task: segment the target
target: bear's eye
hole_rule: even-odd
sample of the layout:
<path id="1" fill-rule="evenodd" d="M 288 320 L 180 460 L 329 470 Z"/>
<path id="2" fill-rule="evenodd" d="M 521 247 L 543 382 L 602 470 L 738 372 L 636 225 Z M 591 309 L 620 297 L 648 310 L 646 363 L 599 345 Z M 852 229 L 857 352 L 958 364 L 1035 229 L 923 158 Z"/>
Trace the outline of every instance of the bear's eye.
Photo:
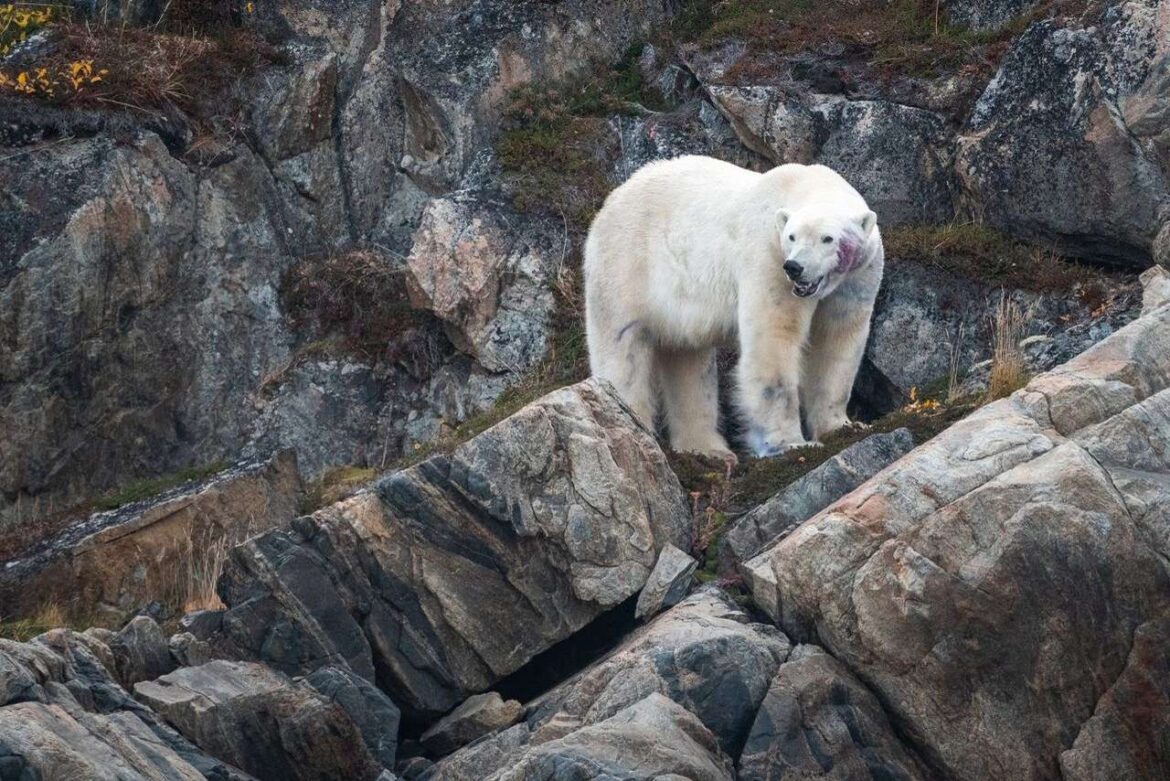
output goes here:
<path id="1" fill-rule="evenodd" d="M 832 243 L 833 239 L 831 236 L 824 236 L 822 239 L 822 243 L 829 244 L 827 243 Z"/>
<path id="2" fill-rule="evenodd" d="M 789 238 L 789 240 L 794 242 L 795 240 L 795 236 L 794 234 L 790 234 L 788 238 Z"/>

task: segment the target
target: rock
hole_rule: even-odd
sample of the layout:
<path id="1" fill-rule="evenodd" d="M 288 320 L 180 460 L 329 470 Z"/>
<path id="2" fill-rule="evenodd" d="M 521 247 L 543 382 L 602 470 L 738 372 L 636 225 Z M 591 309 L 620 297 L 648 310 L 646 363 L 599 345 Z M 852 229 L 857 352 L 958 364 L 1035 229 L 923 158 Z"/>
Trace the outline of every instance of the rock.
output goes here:
<path id="1" fill-rule="evenodd" d="M 407 264 L 407 283 L 414 306 L 430 310 L 443 321 L 453 342 L 492 372 L 523 372 L 544 355 L 554 303 L 550 281 L 555 258 L 563 255 L 563 248 L 546 246 L 548 231 L 524 232 L 516 228 L 517 216 L 449 199 L 436 199 L 425 208 Z"/>
<path id="2" fill-rule="evenodd" d="M 258 532 L 287 524 L 297 513 L 301 490 L 295 454 L 286 450 L 267 460 L 236 465 L 204 480 L 187 483 L 156 496 L 107 512 L 97 513 L 66 528 L 61 534 L 32 548 L 0 570 L 0 610 L 7 615 L 33 615 L 44 603 L 55 602 L 82 616 L 107 609 L 117 613 L 136 608 L 162 594 L 174 600 L 169 609 L 181 607 L 184 601 L 197 596 L 190 589 L 200 587 L 210 590 L 212 583 L 198 583 L 200 577 L 211 579 L 227 548 Z"/>
<path id="3" fill-rule="evenodd" d="M 508 727 L 520 720 L 523 714 L 523 706 L 516 700 L 504 701 L 497 692 L 490 692 L 471 697 L 424 732 L 420 739 L 424 748 L 432 755 L 443 756 L 485 735 Z"/>
<path id="4" fill-rule="evenodd" d="M 843 175 L 864 197 L 883 225 L 947 222 L 955 217 L 953 201 L 957 188 L 951 166 L 953 141 L 948 135 L 943 117 L 933 112 L 887 101 L 862 101 L 833 98 L 813 107 L 827 133 L 813 161 L 831 167 Z"/>
<path id="5" fill-rule="evenodd" d="M 914 441 L 908 429 L 902 428 L 886 434 L 875 434 L 843 450 L 783 489 L 766 502 L 733 523 L 720 539 L 720 557 L 731 564 L 746 561 L 771 544 L 777 541 L 802 522 L 848 493 L 885 467 L 913 449 Z"/>
<path id="6" fill-rule="evenodd" d="M 222 628 L 223 610 L 213 610 L 201 609 L 183 615 L 179 620 L 179 625 L 182 630 L 190 633 L 198 639 L 206 640 Z"/>
<path id="7" fill-rule="evenodd" d="M 221 757 L 262 779 L 354 778 L 374 781 L 383 770 L 363 741 L 361 733 L 342 707 L 324 698 L 307 684 L 290 682 L 285 676 L 260 665 L 219 660 L 197 667 L 180 669 L 154 681 L 137 683 L 134 695 L 164 718 L 190 740 L 214 756 Z"/>
<path id="8" fill-rule="evenodd" d="M 1072 747 L 1060 755 L 1061 776 L 1070 781 L 1080 781 L 1128 778 L 1157 778 L 1170 776 L 1170 649 L 1170 621 L 1162 619 L 1143 624 L 1135 632 L 1126 667 L 1095 707 L 1094 714 L 1082 727 Z"/>
<path id="9" fill-rule="evenodd" d="M 648 580 L 638 597 L 635 615 L 638 619 L 651 618 L 663 610 L 676 604 L 685 597 L 692 581 L 692 577 L 699 564 L 696 560 L 672 545 L 665 545 L 662 550 Z"/>
<path id="10" fill-rule="evenodd" d="M 1170 311 L 1164 306 L 1136 320 L 1059 369 L 1037 377 L 1012 397 L 987 405 L 909 454 L 746 565 L 755 601 L 791 635 L 815 639 L 874 691 L 901 732 L 938 775 L 952 779 L 1057 777 L 1059 761 L 1126 665 L 1135 630 L 1170 610 L 1170 577 L 1162 564 L 1170 548 L 1166 522 L 1170 391 Z"/>
<path id="11" fill-rule="evenodd" d="M 412 757 L 399 763 L 398 768 L 398 773 L 400 777 L 406 781 L 414 781 L 414 779 L 422 778 L 426 771 L 433 767 L 433 762 L 423 757 Z"/>
<path id="12" fill-rule="evenodd" d="M 138 616 L 132 620 L 107 643 L 115 661 L 115 671 L 120 683 L 128 689 L 138 682 L 157 678 L 175 669 L 176 665 L 159 625 L 153 619 L 143 616 Z"/>
<path id="13" fill-rule="evenodd" d="M 53 630 L 26 644 L 0 639 L 0 773 L 5 779 L 46 778 L 141 779 L 155 780 L 215 778 L 224 781 L 249 781 L 250 776 L 200 751 L 146 708 L 132 699 L 115 681 L 102 659 L 110 650 L 97 654 L 92 650 L 102 643 L 95 635 L 81 635 L 67 630 Z"/>
<path id="14" fill-rule="evenodd" d="M 913 387 L 920 391 L 947 378 L 954 363 L 960 383 L 969 367 L 991 356 L 995 315 L 1005 292 L 993 281 L 956 275 L 905 259 L 887 259 L 887 269 L 877 300 L 863 371 L 854 391 L 864 391 L 862 381 L 875 382 L 878 389 L 872 407 L 883 412 L 891 408 L 888 388 L 897 389 L 899 407 Z M 1026 356 L 1029 373 L 1045 372 L 1069 360 L 1103 338 L 1102 328 L 1119 329 L 1139 315 L 1140 292 L 1133 282 L 1110 282 L 1104 307 L 1087 307 L 1074 297 L 1016 290 L 1005 291 L 1024 317 L 1023 337 L 1041 335 L 1053 338 L 1043 350 Z"/>
<path id="15" fill-rule="evenodd" d="M 877 698 L 841 664 L 816 646 L 802 645 L 794 649 L 785 663 L 781 665 L 758 712 L 737 765 L 739 781 L 768 781 L 787 778 L 824 779 L 927 779 L 932 777 L 897 737 Z"/>
<path id="16" fill-rule="evenodd" d="M 769 159 L 772 164 L 791 163 L 812 164 L 820 147 L 817 118 L 809 106 L 804 91 L 764 86 L 728 86 L 713 84 L 706 87 L 710 99 L 728 119 L 739 138 L 749 149 Z"/>
<path id="17" fill-rule="evenodd" d="M 1015 18 L 1027 12 L 1037 5 L 1038 0 L 957 0 L 947 0 L 944 4 L 948 21 L 954 24 L 980 31 L 992 31 L 1000 28 Z"/>
<path id="18" fill-rule="evenodd" d="M 187 667 L 193 667 L 203 665 L 219 656 L 208 642 L 197 638 L 189 632 L 181 632 L 173 635 L 167 642 L 171 656 L 178 666 Z"/>
<path id="19" fill-rule="evenodd" d="M 1164 22 L 1159 21 L 1158 3 L 1135 0 L 1110 7 L 1099 25 L 1077 29 L 1052 20 L 1033 23 L 1014 43 L 974 109 L 959 141 L 958 172 L 988 221 L 1014 235 L 1058 245 L 1062 252 L 1076 256 L 1102 258 L 1138 267 L 1149 265 L 1151 241 L 1159 230 L 1158 209 L 1168 192 L 1167 171 L 1139 142 L 1117 105 L 1140 91 L 1164 47 Z"/>
<path id="20" fill-rule="evenodd" d="M 1142 306 L 1143 313 L 1148 313 L 1170 301 L 1170 271 L 1161 266 L 1154 266 L 1142 273 L 1140 279 L 1143 287 Z"/>
<path id="21" fill-rule="evenodd" d="M 1163 221 L 1162 226 L 1155 238 L 1152 245 L 1151 252 L 1151 256 L 1155 262 L 1165 268 L 1170 268 L 1170 218 Z"/>
<path id="22" fill-rule="evenodd" d="M 652 693 L 604 720 L 538 746 L 511 768 L 493 777 L 502 781 L 533 781 L 550 778 L 620 778 L 632 781 L 653 781 L 657 779 L 687 779 L 691 781 L 731 781 L 734 777 L 731 760 L 722 753 L 712 735 L 694 715 L 662 694 Z"/>
<path id="23" fill-rule="evenodd" d="M 693 755 L 690 742 L 666 726 L 659 744 L 678 748 L 687 763 L 704 756 L 721 768 L 723 754 L 736 757 L 747 736 L 757 709 L 777 668 L 788 655 L 789 642 L 771 626 L 754 623 L 719 590 L 708 588 L 695 593 L 633 633 L 603 659 L 529 704 L 526 721 L 465 747 L 437 763 L 428 778 L 437 781 L 471 778 L 529 778 L 525 775 L 508 775 L 509 768 L 548 768 L 549 752 L 600 757 L 615 753 L 616 725 L 629 723 L 624 713 L 632 707 L 652 724 L 661 719 L 652 712 L 678 714 L 676 708 L 638 706 L 649 696 L 665 696 L 679 705 L 710 738 L 699 742 L 713 747 Z M 641 765 L 621 750 L 613 755 L 615 775 L 619 765 L 638 779 Z M 662 755 L 658 751 L 646 753 L 657 762 Z M 635 729 L 637 743 L 647 734 Z"/>
<path id="24" fill-rule="evenodd" d="M 495 0 L 475 0 L 437 12 L 429 8 L 403 14 L 396 22 L 394 60 L 405 118 L 405 141 L 400 167 L 423 189 L 432 193 L 452 191 L 479 153 L 489 147 L 511 89 L 525 83 L 553 83 L 573 73 L 585 71 L 594 61 L 617 61 L 633 42 L 647 38 L 652 26 L 669 18 L 665 3 L 637 0 L 617 14 L 602 0 L 572 0 L 562 3 L 512 3 Z"/>
<path id="25" fill-rule="evenodd" d="M 259 535 L 234 551 L 219 589 L 227 606 L 224 630 L 242 650 L 288 672 L 304 672 L 331 661 L 346 663 L 367 680 L 375 680 L 399 705 L 435 718 L 476 691 L 482 691 L 608 609 L 633 596 L 645 584 L 661 547 L 668 543 L 687 548 L 691 522 L 683 493 L 652 435 L 642 428 L 607 386 L 587 381 L 551 393 L 453 451 L 379 480 L 369 490 L 297 521 L 292 530 Z"/>
<path id="26" fill-rule="evenodd" d="M 820 163 L 838 170 L 866 199 L 884 225 L 946 221 L 954 216 L 953 198 L 956 187 L 951 167 L 953 140 L 948 136 L 944 119 L 934 112 L 882 100 L 847 100 L 837 96 L 812 93 L 801 83 L 790 87 L 709 85 L 707 89 L 713 103 L 725 114 L 745 146 L 776 163 Z"/>
<path id="27" fill-rule="evenodd" d="M 1170 167 L 1170 96 L 1170 53 L 1160 52 L 1160 56 L 1139 88 L 1119 101 L 1124 122 L 1134 136 L 1140 140 L 1148 154 L 1159 162 L 1164 172 Z"/>
<path id="28" fill-rule="evenodd" d="M 306 682 L 326 698 L 341 707 L 358 728 L 365 744 L 374 756 L 384 767 L 395 768 L 400 718 L 400 712 L 396 705 L 375 686 L 346 668 L 338 667 L 324 667 L 316 670 L 305 678 Z"/>
<path id="29" fill-rule="evenodd" d="M 0 771 L 6 779 L 41 778 L 132 779 L 199 781 L 205 777 L 166 745 L 134 716 L 120 713 L 111 715 L 83 713 L 74 716 L 63 706 L 36 702 L 23 702 L 0 708 Z"/>

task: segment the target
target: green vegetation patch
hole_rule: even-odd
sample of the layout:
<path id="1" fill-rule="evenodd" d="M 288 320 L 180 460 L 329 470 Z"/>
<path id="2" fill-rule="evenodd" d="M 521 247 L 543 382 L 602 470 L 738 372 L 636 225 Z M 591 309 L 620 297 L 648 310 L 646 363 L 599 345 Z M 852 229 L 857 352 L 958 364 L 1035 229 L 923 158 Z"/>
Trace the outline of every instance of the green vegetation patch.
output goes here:
<path id="1" fill-rule="evenodd" d="M 887 257 L 918 262 L 947 272 L 997 285 L 1043 293 L 1073 293 L 1093 308 L 1106 298 L 1109 274 L 1063 258 L 1051 251 L 1011 238 L 984 224 L 972 222 L 939 225 L 895 226 L 882 230 Z"/>
<path id="2" fill-rule="evenodd" d="M 207 465 L 188 468 L 158 477 L 146 479 L 132 483 L 114 492 L 105 495 L 92 502 L 91 511 L 107 511 L 117 509 L 126 505 L 152 498 L 172 489 L 189 482 L 204 480 L 227 468 L 226 462 L 218 461 Z"/>
<path id="3" fill-rule="evenodd" d="M 583 76 L 547 84 L 526 84 L 513 92 L 504 113 L 504 128 L 495 147 L 504 172 L 504 185 L 512 193 L 514 207 L 521 212 L 553 215 L 563 219 L 567 231 L 577 237 L 583 234 L 611 188 L 608 172 L 619 150 L 606 117 L 616 113 L 638 113 L 665 108 L 662 95 L 645 83 L 636 62 L 643 46 L 633 46 L 616 66 L 599 68 Z"/>
<path id="4" fill-rule="evenodd" d="M 795 54 L 825 46 L 844 47 L 844 52 L 862 58 L 871 66 L 889 75 L 936 76 L 967 70 L 989 72 L 1010 41 L 1032 21 L 1050 13 L 1084 11 L 1094 3 L 1050 0 L 995 31 L 975 31 L 949 23 L 944 5 L 934 0 L 892 0 L 882 3 L 858 3 L 853 0 L 693 0 L 686 4 L 671 29 L 676 38 L 707 47 L 728 39 L 743 40 L 753 53 Z"/>

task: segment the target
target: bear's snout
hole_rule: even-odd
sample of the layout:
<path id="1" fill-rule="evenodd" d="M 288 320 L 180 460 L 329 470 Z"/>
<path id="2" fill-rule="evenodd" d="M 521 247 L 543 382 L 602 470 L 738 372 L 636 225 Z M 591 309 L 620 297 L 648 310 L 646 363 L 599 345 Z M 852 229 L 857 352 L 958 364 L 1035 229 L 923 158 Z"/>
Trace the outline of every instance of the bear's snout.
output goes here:
<path id="1" fill-rule="evenodd" d="M 794 281 L 799 281 L 803 275 L 804 270 L 804 266 L 800 263 L 794 260 L 788 260 L 783 265 L 783 269 L 789 278 Z"/>

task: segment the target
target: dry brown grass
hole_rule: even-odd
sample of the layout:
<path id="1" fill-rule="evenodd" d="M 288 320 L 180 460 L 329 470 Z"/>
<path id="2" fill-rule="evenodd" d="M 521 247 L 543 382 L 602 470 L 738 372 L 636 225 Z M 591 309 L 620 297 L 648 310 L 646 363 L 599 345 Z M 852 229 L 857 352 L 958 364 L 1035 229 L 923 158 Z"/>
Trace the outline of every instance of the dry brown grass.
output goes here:
<path id="1" fill-rule="evenodd" d="M 403 268 L 381 254 L 370 250 L 356 249 L 350 251 L 306 258 L 290 269 L 282 281 L 281 300 L 294 328 L 300 331 L 310 330 L 339 336 L 345 350 L 371 360 L 382 357 L 390 343 L 411 329 L 426 322 L 426 313 L 411 307 Z"/>
<path id="2" fill-rule="evenodd" d="M 992 399 L 1004 398 L 1025 385 L 1028 379 L 1025 360 L 1019 346 L 1024 330 L 1024 316 L 1019 306 L 1004 293 L 993 319 L 992 330 L 993 353 L 989 379 L 988 395 Z"/>
<path id="3" fill-rule="evenodd" d="M 52 629 L 70 626 L 76 622 L 71 621 L 64 607 L 59 603 L 51 601 L 42 605 L 38 611 L 30 617 L 14 619 L 0 619 L 0 639 L 14 640 L 20 642 L 24 642 Z"/>
<path id="4" fill-rule="evenodd" d="M 259 36 L 239 25 L 239 15 L 231 10 L 231 2 L 171 1 L 161 22 L 145 28 L 98 20 L 72 21 L 63 13 L 49 26 L 48 47 L 31 60 L 24 59 L 0 71 L 0 93 L 57 105 L 108 110 L 123 110 L 172 121 L 179 117 L 202 133 L 239 125 L 243 107 L 230 88 L 260 65 L 285 61 L 284 55 Z"/>
<path id="5" fill-rule="evenodd" d="M 215 537 L 208 535 L 200 546 L 196 547 L 194 539 L 192 540 L 180 572 L 181 582 L 178 586 L 181 596 L 180 606 L 183 613 L 199 610 L 217 610 L 225 607 L 216 590 L 216 586 L 225 566 L 230 548 L 242 540 L 229 542 L 226 537 Z"/>
<path id="6" fill-rule="evenodd" d="M 672 26 L 673 36 L 707 46 L 730 38 L 744 41 L 755 54 L 788 55 L 831 46 L 843 56 L 864 63 L 881 75 L 937 76 L 965 72 L 989 76 L 1012 39 L 1036 19 L 1054 15 L 1078 17 L 1090 20 L 1101 12 L 1100 0 L 1044 0 L 997 31 L 977 32 L 949 24 L 944 7 L 938 0 L 890 0 L 886 2 L 858 2 L 854 0 L 690 0 Z M 736 69 L 732 69 L 727 80 L 736 80 Z M 752 57 L 745 64 L 750 70 Z"/>

